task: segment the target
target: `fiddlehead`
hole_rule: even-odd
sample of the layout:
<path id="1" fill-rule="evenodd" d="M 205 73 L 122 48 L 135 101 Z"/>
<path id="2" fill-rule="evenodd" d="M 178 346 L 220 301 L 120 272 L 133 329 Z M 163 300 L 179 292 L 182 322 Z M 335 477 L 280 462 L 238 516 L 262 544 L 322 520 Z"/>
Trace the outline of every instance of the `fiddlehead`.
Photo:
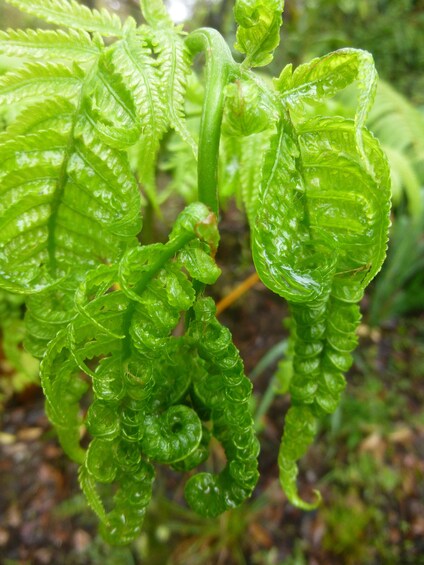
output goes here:
<path id="1" fill-rule="evenodd" d="M 367 163 L 356 149 L 356 134 L 354 122 L 321 118 L 299 125 L 297 135 L 288 119 L 281 127 L 272 144 L 268 158 L 275 164 L 282 158 L 284 166 L 274 166 L 262 186 L 261 206 L 256 218 L 253 245 L 254 260 L 263 281 L 289 302 L 294 323 L 295 339 L 293 362 L 293 375 L 290 386 L 293 406 L 289 411 L 279 457 L 281 483 L 290 500 L 302 508 L 312 508 L 298 497 L 295 480 L 297 475 L 296 461 L 302 456 L 315 435 L 315 418 L 335 410 L 345 383 L 343 374 L 351 365 L 350 353 L 356 344 L 355 331 L 360 319 L 357 303 L 362 297 L 366 286 L 379 270 L 385 255 L 389 217 L 389 175 L 386 161 L 376 141 L 364 128 L 361 132 Z"/>
<path id="2" fill-rule="evenodd" d="M 251 387 L 229 332 L 216 321 L 214 304 L 200 292 L 220 275 L 214 258 L 219 238 L 217 230 L 219 148 L 222 135 L 227 136 L 221 161 L 224 172 L 232 166 L 232 191 L 242 196 L 252 228 L 253 256 L 259 275 L 270 288 L 288 300 L 292 314 L 293 374 L 290 385 L 293 406 L 289 411 L 279 457 L 282 484 L 292 502 L 309 509 L 296 492 L 297 462 L 313 438 L 317 417 L 335 410 L 349 365 L 359 317 L 358 301 L 384 259 L 388 218 L 388 175 L 386 162 L 375 139 L 363 128 L 375 88 L 376 75 L 371 56 L 357 50 L 342 50 L 293 70 L 288 65 L 272 87 L 249 69 L 267 64 L 279 42 L 283 0 L 236 1 L 237 46 L 246 59 L 237 66 L 221 36 L 213 30 L 199 29 L 183 40 L 181 29 L 174 27 L 160 0 L 140 2 L 146 26 L 80 5 L 74 0 L 9 0 L 14 6 L 71 31 L 11 31 L 0 34 L 0 51 L 24 59 L 23 67 L 0 78 L 0 112 L 11 102 L 20 104 L 18 114 L 1 133 L 0 287 L 30 296 L 27 301 L 27 346 L 42 359 L 42 380 L 48 411 L 65 451 L 80 464 L 81 486 L 101 522 L 104 536 L 113 543 L 129 543 L 138 533 L 152 493 L 155 462 L 188 471 L 206 460 L 212 435 L 225 450 L 226 464 L 220 472 L 194 474 L 185 485 L 187 503 L 204 516 L 214 516 L 241 503 L 251 493 L 257 479 L 258 446 L 249 407 Z M 191 58 L 200 51 L 206 51 L 205 87 L 198 148 L 198 203 L 188 207 L 177 220 L 167 242 L 143 246 L 136 240 L 141 227 L 139 181 L 153 206 L 158 206 L 155 183 L 157 157 L 163 136 L 173 128 L 196 154 L 197 148 L 185 124 L 184 105 Z M 360 87 L 356 120 L 317 118 L 307 121 L 302 114 L 304 104 L 331 95 L 356 79 Z M 91 388 L 93 401 L 86 415 L 81 408 L 81 401 Z M 80 445 L 81 427 L 87 427 L 90 442 L 86 450 Z"/>
<path id="3" fill-rule="evenodd" d="M 223 444 L 228 460 L 227 468 L 217 476 L 201 474 L 191 478 L 186 487 L 186 499 L 194 509 L 203 515 L 216 515 L 237 504 L 249 496 L 257 479 L 256 463 L 258 448 L 248 402 L 252 387 L 244 375 L 242 363 L 228 331 L 219 324 L 214 315 L 214 306 L 210 299 L 196 298 L 193 282 L 212 283 L 220 273 L 212 259 L 218 240 L 215 218 L 203 204 L 193 204 L 180 215 L 166 244 L 134 247 L 125 253 L 117 267 L 103 266 L 91 272 L 76 294 L 77 310 L 72 321 L 51 343 L 42 363 L 42 381 L 48 404 L 50 417 L 56 427 L 64 449 L 81 464 L 81 485 L 90 503 L 102 522 L 104 536 L 113 543 L 126 543 L 139 532 L 143 514 L 150 498 L 154 471 L 145 474 L 154 462 L 171 465 L 178 469 L 194 468 L 208 456 L 207 444 L 210 436 L 201 421 L 211 421 L 213 435 Z M 87 413 L 85 425 L 93 438 L 85 454 L 79 443 L 79 431 L 83 423 L 78 405 L 87 385 L 78 376 L 80 368 L 91 378 L 94 400 Z M 113 509 L 108 512 L 96 488 L 96 483 L 119 486 L 113 498 Z M 178 337 L 173 334 L 181 319 L 181 313 L 193 308 L 194 312 L 185 333 Z M 212 398 L 208 392 L 211 386 L 217 388 L 217 396 Z M 208 486 L 214 485 L 213 494 L 209 494 Z M 134 492 L 141 494 L 131 501 Z M 112 290 L 117 283 L 121 290 Z"/>

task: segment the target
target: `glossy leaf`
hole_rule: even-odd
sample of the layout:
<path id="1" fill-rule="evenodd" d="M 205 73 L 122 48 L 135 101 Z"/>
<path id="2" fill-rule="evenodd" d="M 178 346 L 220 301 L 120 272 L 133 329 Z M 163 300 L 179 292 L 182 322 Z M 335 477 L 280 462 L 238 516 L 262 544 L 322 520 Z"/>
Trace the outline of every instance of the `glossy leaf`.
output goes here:
<path id="1" fill-rule="evenodd" d="M 270 288 L 288 300 L 294 324 L 293 373 L 289 388 L 294 406 L 289 412 L 279 456 L 280 479 L 290 500 L 302 508 L 311 508 L 315 505 L 300 500 L 296 487 L 297 468 L 295 464 L 313 438 L 316 417 L 335 411 L 345 384 L 343 374 L 352 364 L 350 353 L 356 344 L 355 331 L 360 319 L 357 303 L 362 297 L 366 286 L 380 269 L 385 256 L 389 221 L 390 185 L 387 162 L 376 140 L 364 128 L 362 135 L 366 156 L 365 162 L 357 148 L 355 122 L 342 119 L 318 118 L 299 125 L 298 135 L 288 120 L 282 123 L 272 143 L 264 165 L 269 174 L 263 183 L 253 234 L 253 255 L 259 275 Z"/>
<path id="2" fill-rule="evenodd" d="M 66 452 L 83 466 L 80 476 L 81 484 L 90 504 L 103 522 L 102 530 L 105 538 L 113 543 L 127 543 L 139 533 L 145 509 L 150 500 L 153 471 L 142 477 L 146 462 L 166 464 L 182 469 L 190 469 L 204 461 L 208 454 L 209 436 L 201 421 L 212 421 L 212 433 L 223 445 L 229 461 L 226 470 L 217 475 L 194 475 L 187 484 L 186 496 L 193 508 L 205 515 L 216 515 L 240 503 L 249 496 L 256 482 L 258 445 L 249 406 L 252 387 L 243 373 L 243 367 L 228 330 L 217 323 L 213 301 L 195 297 L 194 281 L 215 280 L 219 272 L 210 255 L 215 252 L 218 238 L 216 220 L 204 204 L 194 203 L 184 210 L 176 221 L 167 243 L 133 247 L 124 254 L 118 268 L 103 265 L 89 273 L 76 294 L 72 318 L 51 342 L 42 363 L 42 380 L 50 415 Z M 84 423 L 92 439 L 86 453 L 81 449 L 79 432 L 83 423 L 78 403 L 87 390 L 78 386 L 73 393 L 73 383 L 78 385 L 78 368 L 91 378 L 94 399 L 87 413 Z M 185 333 L 177 338 L 174 333 L 181 320 L 181 312 L 187 312 L 194 308 Z M 208 262 L 202 256 L 202 268 L 194 267 L 190 256 L 194 248 L 210 258 Z M 118 487 L 115 495 L 100 495 L 96 483 Z M 219 492 L 210 499 L 204 489 L 205 481 L 219 485 Z M 208 392 L 209 383 L 219 383 L 220 401 Z"/>
<path id="3" fill-rule="evenodd" d="M 79 465 L 79 482 L 88 502 L 99 518 L 103 537 L 111 544 L 130 544 L 139 534 L 151 497 L 156 465 L 167 465 L 180 472 L 192 471 L 184 489 L 188 504 L 204 517 L 214 517 L 248 499 L 257 483 L 259 445 L 251 412 L 252 387 L 228 329 L 217 321 L 213 299 L 203 297 L 204 285 L 214 283 L 221 272 L 214 259 L 219 245 L 217 186 L 226 199 L 234 195 L 245 207 L 251 227 L 253 255 L 260 278 L 274 291 L 288 300 L 292 317 L 289 353 L 292 363 L 284 384 L 292 399 L 279 454 L 280 480 L 291 502 L 307 509 L 316 504 L 300 500 L 296 486 L 297 462 L 314 438 L 318 418 L 335 410 L 345 383 L 343 373 L 350 367 L 360 315 L 357 303 L 384 260 L 389 208 L 389 176 L 386 161 L 374 137 L 363 127 L 373 97 L 376 75 L 370 54 L 347 48 L 296 68 L 286 67 L 273 86 L 249 69 L 269 63 L 279 42 L 283 0 L 237 0 L 234 13 L 238 24 L 236 46 L 246 57 L 238 66 L 220 33 L 209 29 L 196 30 L 185 39 L 181 27 L 173 25 L 161 0 L 140 1 L 145 23 L 139 26 L 131 17 L 124 22 L 105 10 L 91 10 L 74 0 L 8 0 L 9 4 L 67 30 L 10 30 L 0 33 L 0 52 L 22 59 L 22 66 L 0 77 L 0 109 L 8 124 L 0 134 L 0 288 L 26 295 L 26 347 L 39 359 L 47 412 L 65 452 Z M 139 236 L 144 189 L 151 207 L 158 212 L 169 191 L 158 194 L 156 175 L 158 156 L 170 152 L 183 180 L 193 171 L 198 157 L 197 183 L 192 179 L 178 190 L 194 201 L 177 216 L 166 242 L 146 244 L 151 234 Z M 356 79 L 360 85 L 356 120 L 304 118 L 303 105 L 331 95 Z M 203 50 L 206 54 L 205 87 L 186 88 L 193 77 L 193 57 Z M 215 469 L 212 461 L 198 473 L 195 468 L 207 460 L 212 436 L 226 454 L 222 468 Z M 174 128 L 185 146 L 184 159 L 166 134 Z M 186 120 L 186 106 L 191 116 L 190 130 Z"/>
<path id="4" fill-rule="evenodd" d="M 372 55 L 364 50 L 346 48 L 338 50 L 299 66 L 293 72 L 291 63 L 284 69 L 279 78 L 273 82 L 280 93 L 282 101 L 290 107 L 295 108 L 305 103 L 316 103 L 325 98 L 332 97 L 357 79 L 359 91 L 357 110 L 355 120 L 358 147 L 364 158 L 366 153 L 362 142 L 362 129 L 365 125 L 368 114 L 374 100 L 377 84 L 377 74 Z"/>
<path id="5" fill-rule="evenodd" d="M 279 44 L 280 40 L 280 28 L 282 24 L 282 13 L 284 6 L 284 0 L 237 0 L 234 9 L 234 13 L 235 19 L 238 25 L 235 48 L 247 56 L 243 65 L 257 67 L 266 65 L 270 63 L 273 57 L 273 52 Z"/>

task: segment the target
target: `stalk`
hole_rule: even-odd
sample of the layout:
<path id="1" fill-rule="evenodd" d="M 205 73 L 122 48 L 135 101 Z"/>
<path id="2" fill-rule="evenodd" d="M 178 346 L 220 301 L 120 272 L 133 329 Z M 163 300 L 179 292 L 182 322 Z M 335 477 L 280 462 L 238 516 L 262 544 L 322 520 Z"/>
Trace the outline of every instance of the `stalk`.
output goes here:
<path id="1" fill-rule="evenodd" d="M 219 148 L 225 92 L 225 87 L 229 81 L 239 74 L 239 65 L 234 61 L 229 48 L 224 39 L 216 30 L 209 28 L 202 28 L 190 34 L 186 40 L 186 44 L 193 56 L 204 50 L 206 58 L 206 75 L 205 80 L 206 86 L 201 118 L 198 157 L 198 199 L 212 210 L 218 217 L 219 211 L 218 188 L 218 176 Z"/>

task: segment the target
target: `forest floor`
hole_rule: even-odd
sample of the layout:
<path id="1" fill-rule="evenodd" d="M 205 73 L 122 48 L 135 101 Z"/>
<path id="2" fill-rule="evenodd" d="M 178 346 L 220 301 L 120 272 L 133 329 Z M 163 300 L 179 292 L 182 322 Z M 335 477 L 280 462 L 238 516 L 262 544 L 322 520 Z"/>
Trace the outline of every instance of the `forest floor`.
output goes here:
<path id="1" fill-rule="evenodd" d="M 277 357 L 257 366 L 270 349 L 277 352 L 288 335 L 281 320 L 288 314 L 282 302 L 259 283 L 220 316 L 221 321 L 230 328 L 245 363 L 246 373 L 254 376 L 254 394 L 262 413 L 258 419 L 258 430 L 261 443 L 260 467 L 261 477 L 251 501 L 216 520 L 201 519 L 187 509 L 182 501 L 183 478 L 165 470 L 159 471 L 154 498 L 145 522 L 144 532 L 130 550 L 110 549 L 96 536 L 96 520 L 86 506 L 78 487 L 76 466 L 65 457 L 45 416 L 41 390 L 36 385 L 10 397 L 0 412 L 0 565 L 87 565 L 91 564 L 202 565 L 376 565 L 381 564 L 424 565 L 424 314 L 419 314 L 378 329 L 371 329 L 364 323 L 360 329 L 360 345 L 355 354 L 346 392 L 336 414 L 322 422 L 316 442 L 301 463 L 299 481 L 300 496 L 310 499 L 315 488 L 321 491 L 324 503 L 314 512 L 305 512 L 292 508 L 279 487 L 276 459 L 288 401 L 287 396 L 274 394 L 271 382 L 277 366 Z M 218 258 L 224 271 L 217 293 L 222 296 L 250 274 L 248 253 L 244 254 L 245 244 L 235 235 L 234 248 Z M 261 401 L 264 397 L 269 399 L 269 408 Z M 237 266 L 230 262 L 238 256 Z"/>

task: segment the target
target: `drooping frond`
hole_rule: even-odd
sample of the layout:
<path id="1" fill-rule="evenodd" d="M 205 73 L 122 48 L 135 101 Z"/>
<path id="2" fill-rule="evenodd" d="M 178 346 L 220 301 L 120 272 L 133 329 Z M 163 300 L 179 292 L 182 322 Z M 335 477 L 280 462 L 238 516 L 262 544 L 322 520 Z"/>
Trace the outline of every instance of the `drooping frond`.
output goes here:
<path id="1" fill-rule="evenodd" d="M 73 29 L 84 30 L 90 32 L 97 32 L 105 36 L 121 36 L 123 32 L 122 22 L 116 14 L 112 14 L 108 11 L 104 9 L 98 10 L 92 10 L 74 0 L 5 0 L 10 4 L 31 15 L 39 18 L 49 23 Z"/>
<path id="2" fill-rule="evenodd" d="M 193 469 L 207 458 L 210 433 L 202 422 L 210 422 L 212 433 L 225 449 L 228 464 L 219 474 L 200 473 L 191 477 L 185 490 L 188 503 L 203 516 L 214 516 L 242 502 L 251 492 L 257 480 L 257 461 L 258 447 L 249 406 L 251 385 L 243 373 L 243 365 L 229 333 L 215 318 L 215 307 L 211 299 L 196 297 L 193 282 L 213 283 L 220 273 L 213 259 L 218 239 L 216 219 L 204 205 L 196 203 L 188 207 L 178 218 L 167 243 L 134 247 L 126 252 L 117 266 L 101 266 L 90 272 L 76 294 L 74 318 L 50 343 L 42 363 L 42 381 L 48 404 L 48 412 L 66 452 L 81 465 L 80 482 L 89 503 L 101 521 L 104 538 L 113 543 L 129 543 L 139 534 L 144 514 L 151 497 L 155 462 L 184 470 Z M 79 403 L 86 390 L 86 383 L 77 375 L 81 369 L 91 378 L 94 399 L 84 419 Z M 92 438 L 86 452 L 80 445 L 79 430 L 84 424 Z M 188 312 L 186 332 L 178 338 L 174 333 L 183 312 Z"/>
<path id="3" fill-rule="evenodd" d="M 83 61 L 99 55 L 99 43 L 92 40 L 88 34 L 81 30 L 71 30 L 67 31 L 57 30 L 16 30 L 10 29 L 5 32 L 0 30 L 0 52 L 10 56 L 26 58 L 36 60 L 40 58 L 47 57 L 50 59 L 69 59 L 75 61 Z"/>
<path id="4" fill-rule="evenodd" d="M 281 483 L 289 498 L 296 505 L 307 509 L 315 506 L 301 500 L 296 489 L 297 462 L 313 439 L 317 418 L 336 409 L 345 383 L 343 375 L 352 362 L 350 353 L 356 344 L 355 331 L 360 319 L 358 304 L 368 283 L 380 269 L 385 256 L 389 221 L 390 186 L 388 165 L 377 142 L 364 128 L 362 132 L 366 158 L 366 164 L 355 145 L 356 127 L 352 120 L 318 118 L 299 125 L 297 134 L 286 115 L 273 139 L 265 163 L 265 172 L 259 196 L 259 205 L 252 236 L 254 261 L 260 277 L 268 287 L 288 300 L 294 324 L 293 371 L 290 387 L 293 406 L 288 412 L 279 457 Z"/>

